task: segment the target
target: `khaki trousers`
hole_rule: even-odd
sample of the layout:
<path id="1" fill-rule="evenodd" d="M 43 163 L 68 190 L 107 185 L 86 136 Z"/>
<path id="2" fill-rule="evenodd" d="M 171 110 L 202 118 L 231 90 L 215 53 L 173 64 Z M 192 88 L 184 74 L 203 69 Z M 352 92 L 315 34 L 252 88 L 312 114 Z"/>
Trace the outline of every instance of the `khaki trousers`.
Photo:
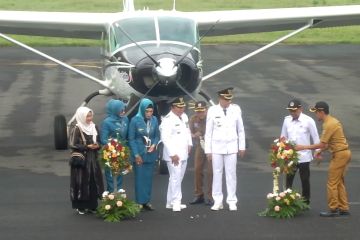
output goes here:
<path id="1" fill-rule="evenodd" d="M 333 153 L 332 158 L 330 162 L 328 172 L 327 191 L 327 195 L 328 205 L 329 209 L 333 210 L 338 209 L 346 211 L 349 210 L 349 207 L 347 194 L 344 181 L 344 177 L 346 172 L 347 166 L 349 164 L 351 157 L 351 150 L 346 150 Z"/>
<path id="2" fill-rule="evenodd" d="M 198 146 L 195 148 L 194 159 L 194 164 L 195 172 L 194 176 L 195 186 L 195 196 L 199 197 L 203 197 L 204 195 L 203 186 L 205 181 L 204 176 L 204 166 L 206 163 L 206 171 L 207 175 L 206 179 L 207 191 L 207 195 L 208 199 L 212 200 L 212 183 L 213 177 L 212 162 L 207 160 L 206 155 L 200 145 L 196 145 Z"/>

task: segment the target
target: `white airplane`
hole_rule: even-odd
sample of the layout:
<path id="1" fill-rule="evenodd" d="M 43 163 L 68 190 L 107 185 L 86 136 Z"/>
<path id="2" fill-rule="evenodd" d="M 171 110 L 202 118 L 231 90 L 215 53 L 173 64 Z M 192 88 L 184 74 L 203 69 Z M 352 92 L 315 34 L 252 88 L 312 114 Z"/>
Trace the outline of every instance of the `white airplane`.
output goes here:
<path id="1" fill-rule="evenodd" d="M 135 10 L 133 0 L 123 0 L 123 12 L 113 13 L 43 12 L 19 11 L 0 11 L 0 37 L 46 58 L 97 83 L 101 86 L 101 90 L 90 94 L 81 105 L 86 105 L 94 96 L 105 95 L 128 100 L 131 110 L 135 108 L 139 99 L 143 97 L 149 97 L 157 103 L 159 116 L 168 112 L 167 103 L 177 96 L 187 95 L 194 99 L 200 95 L 212 104 L 211 98 L 202 90 L 201 83 L 217 74 L 309 28 L 355 25 L 360 24 L 360 5 L 321 7 L 271 9 L 219 11 L 197 12 L 181 12 L 175 10 L 175 0 L 173 10 L 168 11 L 162 10 L 153 11 L 147 10 Z M 4 34 L 40 35 L 42 36 L 102 39 L 102 53 L 104 60 L 102 79 L 98 79 L 63 62 L 18 41 Z M 259 49 L 203 77 L 200 41 L 202 36 L 221 36 L 223 35 L 284 30 L 293 29 L 294 31 Z M 67 149 L 67 134 L 70 124 L 74 121 L 74 116 L 67 124 L 64 115 L 56 115 L 55 120 L 54 132 L 56 149 Z"/>

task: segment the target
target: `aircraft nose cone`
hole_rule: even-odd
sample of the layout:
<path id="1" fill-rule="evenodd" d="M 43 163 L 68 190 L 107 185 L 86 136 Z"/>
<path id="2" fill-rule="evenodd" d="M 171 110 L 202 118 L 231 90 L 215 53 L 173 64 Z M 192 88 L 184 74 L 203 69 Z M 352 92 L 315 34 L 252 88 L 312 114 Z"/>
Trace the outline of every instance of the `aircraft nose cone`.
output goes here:
<path id="1" fill-rule="evenodd" d="M 175 65 L 175 60 L 170 58 L 163 58 L 158 61 L 159 65 L 156 68 L 156 72 L 158 76 L 160 81 L 163 79 L 166 79 L 167 81 L 176 80 L 177 71 L 178 67 L 176 66 Z"/>

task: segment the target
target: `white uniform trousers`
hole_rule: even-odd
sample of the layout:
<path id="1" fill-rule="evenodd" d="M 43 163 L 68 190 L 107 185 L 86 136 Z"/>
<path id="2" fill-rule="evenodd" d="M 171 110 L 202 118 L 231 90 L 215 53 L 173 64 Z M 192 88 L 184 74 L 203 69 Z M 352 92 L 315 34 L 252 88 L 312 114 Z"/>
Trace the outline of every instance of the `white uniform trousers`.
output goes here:
<path id="1" fill-rule="evenodd" d="M 214 154 L 213 152 L 212 157 L 213 173 L 213 177 L 212 194 L 215 205 L 222 205 L 223 203 L 222 181 L 223 177 L 223 170 L 225 166 L 225 174 L 227 193 L 227 197 L 226 202 L 229 204 L 236 204 L 237 202 L 236 190 L 237 180 L 236 171 L 237 157 L 237 153 L 231 154 Z"/>
<path id="2" fill-rule="evenodd" d="M 175 166 L 171 161 L 167 161 L 167 165 L 169 172 L 169 180 L 167 194 L 167 203 L 166 205 L 176 206 L 181 204 L 182 196 L 181 184 L 184 176 L 187 164 L 187 160 L 181 160 L 180 162 L 179 160 L 179 165 Z"/>

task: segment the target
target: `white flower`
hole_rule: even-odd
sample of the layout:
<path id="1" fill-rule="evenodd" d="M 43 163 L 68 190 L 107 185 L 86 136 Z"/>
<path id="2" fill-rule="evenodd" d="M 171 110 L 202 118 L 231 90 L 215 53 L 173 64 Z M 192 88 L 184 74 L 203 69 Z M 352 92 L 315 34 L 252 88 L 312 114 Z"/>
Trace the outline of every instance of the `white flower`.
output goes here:
<path id="1" fill-rule="evenodd" d="M 278 205 L 274 207 L 274 210 L 277 212 L 281 211 L 280 210 L 280 205 L 279 207 Z"/>
<path id="2" fill-rule="evenodd" d="M 276 199 L 276 201 L 280 201 L 281 199 L 282 198 L 278 196 L 274 199 Z"/>
<path id="3" fill-rule="evenodd" d="M 288 190 L 287 188 L 285 192 L 290 193 L 292 193 L 292 191 L 289 187 Z"/>
<path id="4" fill-rule="evenodd" d="M 125 193 L 125 190 L 123 189 L 119 189 L 118 192 L 121 193 Z"/>
<path id="5" fill-rule="evenodd" d="M 282 196 L 282 198 L 286 196 L 285 192 L 281 192 L 279 195 L 281 198 Z"/>
<path id="6" fill-rule="evenodd" d="M 120 195 L 122 198 L 126 198 L 128 196 L 124 193 Z"/>
<path id="7" fill-rule="evenodd" d="M 302 196 L 298 193 L 296 193 L 296 196 L 299 198 Z"/>
<path id="8" fill-rule="evenodd" d="M 120 207 L 123 205 L 123 202 L 121 201 L 117 201 L 116 204 L 119 208 Z"/>
<path id="9" fill-rule="evenodd" d="M 109 193 L 109 191 L 105 191 L 102 193 L 102 197 L 105 198 Z"/>
<path id="10" fill-rule="evenodd" d="M 109 205 L 105 205 L 105 210 L 110 210 L 111 208 L 111 206 Z"/>
<path id="11" fill-rule="evenodd" d="M 108 197 L 111 201 L 112 200 L 116 197 L 112 194 L 109 194 Z"/>
<path id="12" fill-rule="evenodd" d="M 274 194 L 273 196 L 273 193 L 268 193 L 267 195 L 267 199 L 269 199 L 273 198 Z"/>
<path id="13" fill-rule="evenodd" d="M 290 161 L 288 165 L 290 168 L 292 166 L 294 162 L 292 161 Z"/>
<path id="14" fill-rule="evenodd" d="M 106 162 L 105 165 L 109 167 L 111 167 L 110 163 L 108 162 Z"/>
<path id="15" fill-rule="evenodd" d="M 274 142 L 275 143 L 279 142 L 279 139 L 275 139 Z"/>
<path id="16" fill-rule="evenodd" d="M 280 167 L 276 167 L 275 170 L 278 172 L 280 172 Z"/>

